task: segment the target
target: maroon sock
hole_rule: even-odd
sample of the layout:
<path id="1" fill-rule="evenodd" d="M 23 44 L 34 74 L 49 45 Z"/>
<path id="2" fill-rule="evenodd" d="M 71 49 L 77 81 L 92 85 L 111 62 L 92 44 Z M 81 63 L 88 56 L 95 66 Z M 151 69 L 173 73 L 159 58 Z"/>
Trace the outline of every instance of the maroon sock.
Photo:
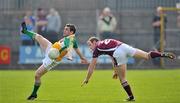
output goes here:
<path id="1" fill-rule="evenodd" d="M 161 53 L 157 51 L 151 51 L 150 50 L 149 55 L 151 58 L 161 57 Z"/>
<path id="2" fill-rule="evenodd" d="M 133 99 L 134 97 L 129 84 L 128 85 L 127 81 L 126 81 L 122 83 L 122 85 L 129 97 Z"/>

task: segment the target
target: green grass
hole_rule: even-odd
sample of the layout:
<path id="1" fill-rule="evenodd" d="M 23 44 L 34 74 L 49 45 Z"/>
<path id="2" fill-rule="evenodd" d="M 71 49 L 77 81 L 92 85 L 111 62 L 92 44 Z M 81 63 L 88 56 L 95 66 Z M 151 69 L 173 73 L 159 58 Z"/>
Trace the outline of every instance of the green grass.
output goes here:
<path id="1" fill-rule="evenodd" d="M 34 101 L 27 101 L 26 98 L 31 92 L 33 86 L 34 76 L 34 71 L 12 71 L 0 71 L 0 103 L 123 103 L 123 100 L 127 97 L 125 92 L 121 86 L 118 80 L 111 79 L 112 74 L 112 70 L 96 70 L 93 75 L 88 85 L 81 87 L 80 86 L 86 74 L 86 71 L 81 70 L 73 71 L 51 71 L 45 75 L 42 79 L 42 85 L 39 90 L 38 94 L 38 98 Z M 131 86 L 133 91 L 136 98 L 136 103 L 178 103 L 180 95 L 180 70 L 176 69 L 177 70 L 128 70 L 127 74 L 127 78 Z"/>

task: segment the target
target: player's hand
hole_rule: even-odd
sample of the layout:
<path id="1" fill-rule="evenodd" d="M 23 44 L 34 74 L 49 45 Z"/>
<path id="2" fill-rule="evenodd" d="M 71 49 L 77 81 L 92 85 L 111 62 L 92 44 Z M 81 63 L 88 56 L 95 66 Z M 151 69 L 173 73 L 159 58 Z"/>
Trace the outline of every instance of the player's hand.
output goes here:
<path id="1" fill-rule="evenodd" d="M 21 24 L 22 29 L 21 32 L 24 33 L 24 30 L 27 30 L 26 24 L 27 23 L 23 22 Z"/>
<path id="2" fill-rule="evenodd" d="M 85 59 L 81 59 L 81 63 L 84 64 L 89 64 L 89 62 Z"/>
<path id="3" fill-rule="evenodd" d="M 114 79 L 118 79 L 118 73 L 117 68 L 112 68 L 114 69 L 112 78 Z"/>
<path id="4" fill-rule="evenodd" d="M 73 61 L 73 58 L 69 57 L 67 57 L 67 60 L 72 61 Z"/>
<path id="5" fill-rule="evenodd" d="M 81 87 L 88 83 L 88 79 L 87 81 L 86 79 L 82 82 Z"/>
<path id="6" fill-rule="evenodd" d="M 113 73 L 113 74 L 112 78 L 115 79 L 119 78 L 118 77 L 118 74 L 117 73 Z"/>

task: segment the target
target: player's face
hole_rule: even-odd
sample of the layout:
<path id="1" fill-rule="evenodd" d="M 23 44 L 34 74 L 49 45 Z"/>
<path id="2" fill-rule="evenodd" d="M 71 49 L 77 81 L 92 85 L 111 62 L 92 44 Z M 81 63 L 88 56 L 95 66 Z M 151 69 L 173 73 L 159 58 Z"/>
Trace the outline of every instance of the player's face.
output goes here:
<path id="1" fill-rule="evenodd" d="M 94 50 L 96 46 L 95 44 L 97 43 L 93 42 L 93 43 L 89 41 L 87 43 L 91 51 L 95 51 Z"/>
<path id="2" fill-rule="evenodd" d="M 70 28 L 66 26 L 64 27 L 63 36 L 67 36 L 71 35 Z"/>

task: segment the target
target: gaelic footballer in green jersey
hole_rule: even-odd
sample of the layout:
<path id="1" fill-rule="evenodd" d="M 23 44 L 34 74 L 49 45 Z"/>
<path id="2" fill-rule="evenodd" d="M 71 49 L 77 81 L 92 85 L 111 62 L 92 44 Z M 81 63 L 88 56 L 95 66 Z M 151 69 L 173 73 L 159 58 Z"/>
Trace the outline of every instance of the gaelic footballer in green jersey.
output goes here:
<path id="1" fill-rule="evenodd" d="M 75 38 L 75 34 L 76 30 L 74 25 L 72 24 L 67 24 L 64 28 L 63 34 L 64 38 L 60 40 L 53 44 L 48 40 L 39 34 L 29 31 L 26 28 L 26 24 L 24 23 L 22 23 L 22 32 L 38 42 L 41 48 L 45 55 L 45 57 L 41 66 L 36 70 L 35 75 L 35 81 L 33 90 L 31 94 L 27 99 L 30 100 L 35 100 L 33 99 L 37 98 L 37 92 L 41 84 L 41 77 L 45 74 L 51 69 L 58 65 L 60 61 L 61 61 L 64 56 L 69 54 L 68 52 L 73 48 L 77 54 L 80 58 L 81 59 L 81 63 L 85 63 L 84 64 L 88 63 L 88 62 L 85 58 L 81 53 L 78 47 L 77 42 Z M 53 59 L 49 58 L 48 54 L 49 54 L 51 48 L 55 48 L 59 50 L 59 54 L 57 58 L 55 59 Z"/>

